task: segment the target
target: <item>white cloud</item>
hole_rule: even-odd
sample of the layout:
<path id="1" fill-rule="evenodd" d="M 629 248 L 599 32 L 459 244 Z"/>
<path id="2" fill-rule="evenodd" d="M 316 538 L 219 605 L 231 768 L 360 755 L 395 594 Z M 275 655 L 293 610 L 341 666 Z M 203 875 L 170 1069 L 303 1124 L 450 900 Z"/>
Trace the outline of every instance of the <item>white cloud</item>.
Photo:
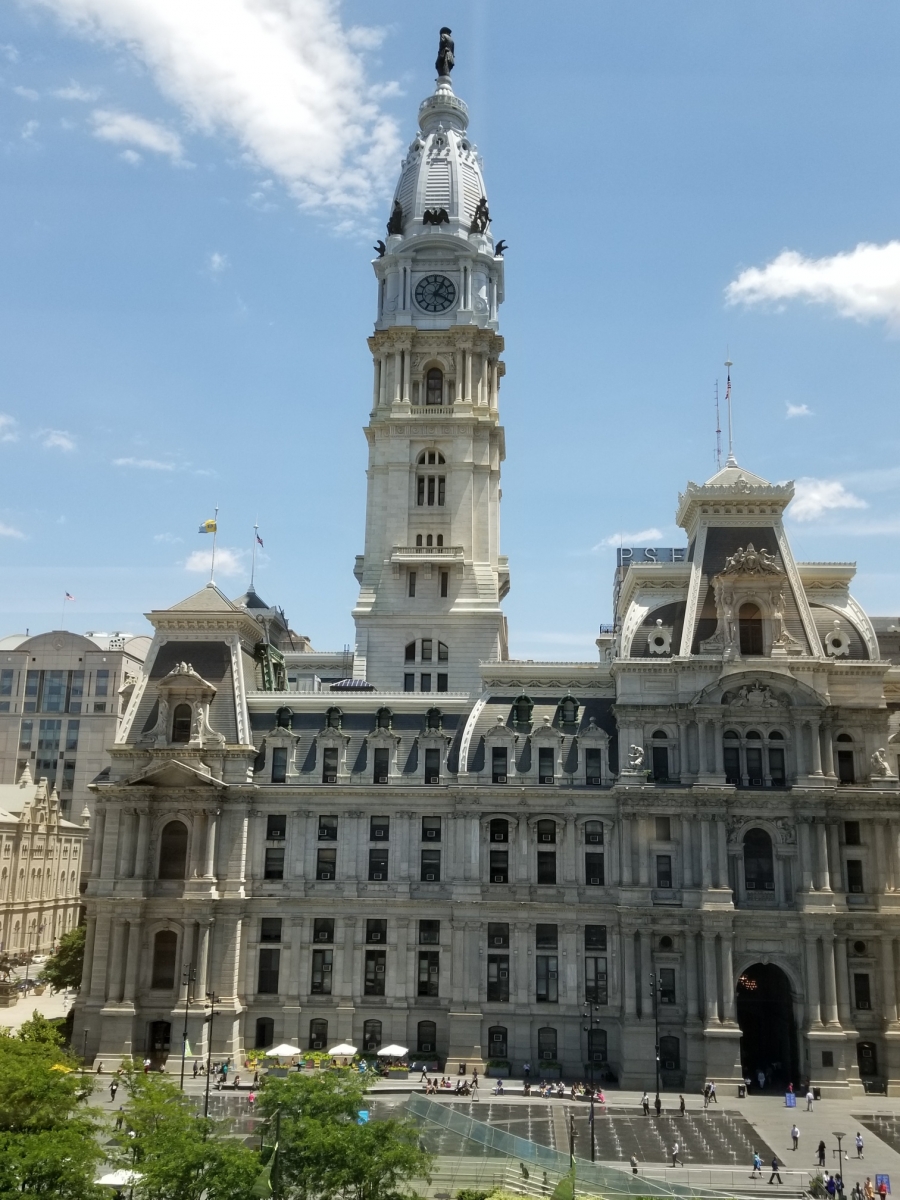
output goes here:
<path id="1" fill-rule="evenodd" d="M 812 410 L 804 402 L 798 405 L 786 403 L 786 418 L 792 418 L 810 416 L 814 415 Z"/>
<path id="2" fill-rule="evenodd" d="M 100 90 L 95 88 L 84 88 L 75 81 L 71 81 L 67 87 L 56 89 L 54 95 L 59 99 L 82 102 L 86 103 L 95 101 L 99 98 Z"/>
<path id="3" fill-rule="evenodd" d="M 230 265 L 228 257 L 224 254 L 217 251 L 212 251 L 207 258 L 207 268 L 210 273 L 214 275 L 220 274 L 226 270 Z"/>
<path id="4" fill-rule="evenodd" d="M 0 537 L 6 537 L 18 539 L 24 539 L 24 534 L 19 530 L 4 523 L 0 522 Z"/>
<path id="5" fill-rule="evenodd" d="M 726 301 L 731 304 L 753 304 L 798 300 L 832 306 L 841 316 L 864 320 L 878 318 L 900 325 L 900 241 L 892 241 L 883 245 L 860 243 L 851 251 L 817 259 L 807 258 L 795 251 L 784 251 L 765 267 L 744 270 L 726 289 Z"/>
<path id="6" fill-rule="evenodd" d="M 606 547 L 628 546 L 657 543 L 663 536 L 663 532 L 654 527 L 635 532 L 617 532 L 603 539 L 592 549 L 596 550 Z"/>
<path id="7" fill-rule="evenodd" d="M 113 460 L 113 465 L 138 469 L 158 471 L 171 471 L 175 469 L 174 464 L 151 459 L 139 459 L 132 457 L 124 457 Z"/>
<path id="8" fill-rule="evenodd" d="M 143 160 L 141 155 L 135 151 L 130 149 L 127 149 L 121 153 L 120 158 L 131 165 L 139 165 Z"/>
<path id="9" fill-rule="evenodd" d="M 6 414 L 0 413 L 0 442 L 13 442 L 18 441 L 18 433 L 16 429 L 17 423 L 15 419 Z"/>
<path id="10" fill-rule="evenodd" d="M 162 125 L 135 114 L 109 110 L 96 110 L 92 115 L 95 137 L 114 143 L 129 145 L 168 156 L 173 162 L 180 163 L 183 159 L 183 148 L 179 136 Z"/>
<path id="11" fill-rule="evenodd" d="M 215 575 L 230 576 L 242 574 L 245 568 L 242 561 L 243 553 L 224 547 L 216 547 Z M 184 564 L 186 570 L 193 572 L 202 572 L 206 573 L 210 572 L 212 549 L 197 549 L 190 554 Z"/>
<path id="12" fill-rule="evenodd" d="M 183 542 L 183 539 L 167 532 L 165 533 L 154 535 L 153 540 L 158 543 L 164 543 L 175 544 Z"/>
<path id="13" fill-rule="evenodd" d="M 39 127 L 39 121 L 33 119 L 26 122 L 23 126 L 21 132 L 22 139 L 27 141 L 32 140 Z"/>
<path id="14" fill-rule="evenodd" d="M 789 510 L 792 517 L 800 521 L 812 521 L 827 511 L 838 509 L 860 509 L 869 507 L 866 502 L 847 490 L 843 483 L 836 480 L 827 480 L 804 477 L 795 482 L 795 497 Z"/>
<path id="15" fill-rule="evenodd" d="M 20 56 L 16 47 L 11 44 L 0 44 L 0 55 L 7 61 L 11 63 L 17 62 Z"/>
<path id="16" fill-rule="evenodd" d="M 42 439 L 42 443 L 45 448 L 54 448 L 69 452 L 74 451 L 76 444 L 74 437 L 65 431 L 55 430 L 44 430 L 39 435 Z"/>
<path id="17" fill-rule="evenodd" d="M 20 97 L 32 101 L 37 101 L 40 97 L 39 93 L 34 89 L 24 86 L 18 85 L 13 87 L 13 92 Z"/>
<path id="18" fill-rule="evenodd" d="M 180 0 L 26 0 L 32 6 L 50 10 L 83 35 L 125 46 L 147 66 L 164 95 L 179 106 L 194 126 L 208 134 L 224 133 L 236 140 L 250 162 L 277 176 L 303 205 L 366 211 L 385 190 L 401 148 L 394 120 L 382 112 L 366 81 L 363 54 L 381 38 L 380 32 L 342 26 L 335 0 L 219 0 L 203 3 Z"/>

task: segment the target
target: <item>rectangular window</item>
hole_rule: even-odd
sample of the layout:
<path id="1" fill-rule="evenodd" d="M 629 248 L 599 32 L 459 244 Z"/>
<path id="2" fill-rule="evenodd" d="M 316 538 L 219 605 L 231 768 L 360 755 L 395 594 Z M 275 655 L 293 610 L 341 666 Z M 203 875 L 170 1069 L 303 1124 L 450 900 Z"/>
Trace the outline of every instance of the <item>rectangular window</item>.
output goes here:
<path id="1" fill-rule="evenodd" d="M 0 713 L 9 713 L 11 709 L 11 702 L 8 700 L 0 700 Z"/>
<path id="2" fill-rule="evenodd" d="M 449 677 L 447 673 L 441 673 L 443 672 L 437 674 L 436 678 L 437 680 L 437 692 L 448 692 L 448 683 Z"/>
<path id="3" fill-rule="evenodd" d="M 434 506 L 435 500 L 435 477 L 429 476 L 427 479 L 427 502 L 428 506 Z"/>
<path id="4" fill-rule="evenodd" d="M 440 870 L 441 865 L 440 860 L 441 857 L 440 850 L 423 850 L 421 852 L 421 881 L 428 882 L 439 882 L 441 877 Z"/>
<path id="5" fill-rule="evenodd" d="M 857 846 L 861 845 L 861 830 L 859 821 L 847 821 L 844 823 L 845 843 L 849 845 Z"/>
<path id="6" fill-rule="evenodd" d="M 449 585 L 449 571 L 440 571 L 440 597 L 445 599 L 448 595 Z"/>
<path id="7" fill-rule="evenodd" d="M 510 927 L 508 923 L 489 922 L 488 927 L 488 943 L 490 948 L 509 948 L 510 944 Z"/>
<path id="8" fill-rule="evenodd" d="M 80 713 L 82 710 L 82 703 L 84 691 L 84 670 L 77 670 L 70 673 L 71 680 L 69 694 L 68 711 L 72 713 Z"/>
<path id="9" fill-rule="evenodd" d="M 447 644 L 439 640 L 438 645 L 438 662 L 449 662 L 449 648 Z"/>
<path id="10" fill-rule="evenodd" d="M 284 878 L 284 864 L 285 852 L 283 848 L 266 848 L 265 854 L 264 878 L 270 880 L 279 880 Z"/>
<path id="11" fill-rule="evenodd" d="M 316 879 L 322 881 L 327 881 L 334 880 L 336 871 L 336 849 L 331 849 L 319 848 L 317 851 L 316 874 Z"/>
<path id="12" fill-rule="evenodd" d="M 666 842 L 671 841 L 671 819 L 667 816 L 657 816 L 655 819 L 655 826 L 656 840 Z"/>
<path id="13" fill-rule="evenodd" d="M 508 883 L 509 868 L 509 855 L 508 851 L 490 849 L 490 882 L 496 884 L 504 884 Z"/>
<path id="14" fill-rule="evenodd" d="M 260 929 L 260 941 L 265 942 L 280 942 L 282 937 L 282 918 L 274 917 L 266 917 L 261 918 Z"/>
<path id="15" fill-rule="evenodd" d="M 428 996 L 437 997 L 439 993 L 439 952 L 433 951 L 429 952 L 420 952 L 418 958 L 418 982 L 417 995 L 422 996 Z"/>
<path id="16" fill-rule="evenodd" d="M 608 1003 L 607 963 L 607 957 L 585 956 L 585 997 L 588 1002 L 604 1005 Z"/>
<path id="17" fill-rule="evenodd" d="M 2 669 L 0 672 L 0 697 L 10 697 L 13 695 L 14 669 Z"/>
<path id="18" fill-rule="evenodd" d="M 652 777 L 655 781 L 662 782 L 667 781 L 669 776 L 668 763 L 668 748 L 664 746 L 652 746 Z"/>
<path id="19" fill-rule="evenodd" d="M 539 783 L 553 783 L 555 767 L 554 765 L 555 753 L 553 747 L 540 747 L 538 752 L 539 756 Z"/>
<path id="20" fill-rule="evenodd" d="M 385 785 L 389 783 L 390 751 L 388 748 L 380 747 L 382 748 L 375 748 L 373 757 L 374 773 L 374 784 Z"/>
<path id="21" fill-rule="evenodd" d="M 601 951 L 605 952 L 607 949 L 607 927 L 604 925 L 597 925 L 591 924 L 584 927 L 584 945 L 585 951 Z"/>
<path id="22" fill-rule="evenodd" d="M 439 749 L 433 748 L 425 750 L 425 780 L 426 784 L 438 784 L 440 780 L 441 754 Z"/>
<path id="23" fill-rule="evenodd" d="M 386 919 L 366 919 L 366 942 L 370 944 L 381 943 L 386 943 L 387 927 L 387 923 Z"/>
<path id="24" fill-rule="evenodd" d="M 312 956 L 312 966 L 310 990 L 312 994 L 330 995 L 332 991 L 333 950 L 314 950 Z"/>
<path id="25" fill-rule="evenodd" d="M 839 784 L 855 784 L 854 754 L 852 750 L 839 750 L 837 754 L 838 776 Z"/>
<path id="26" fill-rule="evenodd" d="M 327 747 L 323 749 L 323 783 L 335 783 L 337 778 L 338 766 L 338 747 Z"/>
<path id="27" fill-rule="evenodd" d="M 537 851 L 537 884 L 556 885 L 556 853 L 553 851 Z"/>
<path id="28" fill-rule="evenodd" d="M 40 689 L 41 671 L 29 670 L 26 673 L 25 691 L 23 709 L 24 712 L 36 712 L 38 709 L 38 704 Z"/>
<path id="29" fill-rule="evenodd" d="M 441 842 L 441 817 L 422 817 L 422 832 L 421 836 L 423 841 Z"/>
<path id="30" fill-rule="evenodd" d="M 855 973 L 853 977 L 854 983 L 854 1004 L 857 1009 L 869 1010 L 871 1006 L 870 978 L 868 974 L 860 973 Z"/>
<path id="31" fill-rule="evenodd" d="M 364 996 L 385 996 L 386 961 L 386 952 L 382 950 L 367 950 L 365 956 Z"/>
<path id="32" fill-rule="evenodd" d="M 335 923 L 334 918 L 318 918 L 314 918 L 313 929 L 313 942 L 327 942 L 329 943 L 334 941 L 334 927 Z"/>
<path id="33" fill-rule="evenodd" d="M 42 699 L 42 711 L 53 712 L 63 712 L 65 708 L 67 673 L 61 670 L 52 670 L 44 672 Z"/>
<path id="34" fill-rule="evenodd" d="M 388 863 L 389 859 L 387 847 L 370 848 L 368 862 L 368 881 L 382 882 L 388 880 Z"/>
<path id="35" fill-rule="evenodd" d="M 96 671 L 94 692 L 95 696 L 99 696 L 106 697 L 109 693 L 109 683 L 110 671 L 107 669 L 100 669 Z"/>
<path id="36" fill-rule="evenodd" d="M 438 506 L 445 506 L 446 484 L 445 476 L 440 476 L 438 479 L 438 501 L 437 499 Z"/>
<path id="37" fill-rule="evenodd" d="M 786 781 L 785 762 L 785 753 L 783 749 L 777 748 L 770 748 L 768 752 L 769 772 L 772 786 L 777 787 L 783 787 Z"/>
<path id="38" fill-rule="evenodd" d="M 492 773 L 492 779 L 493 783 L 506 783 L 508 775 L 508 751 L 506 747 L 498 747 L 494 746 L 491 751 Z"/>
<path id="39" fill-rule="evenodd" d="M 672 859 L 671 855 L 656 855 L 656 887 L 660 889 L 668 889 L 672 888 Z"/>
<path id="40" fill-rule="evenodd" d="M 404 673 L 404 692 L 415 692 L 415 673 Z"/>
<path id="41" fill-rule="evenodd" d="M 387 841 L 389 838 L 389 817 L 385 816 L 370 818 L 370 841 Z"/>
<path id="42" fill-rule="evenodd" d="M 488 954 L 487 1001 L 492 1002 L 508 1002 L 510 998 L 509 975 L 509 956 L 500 954 Z"/>
<path id="43" fill-rule="evenodd" d="M 267 948 L 259 950 L 259 959 L 257 993 L 278 995 L 279 989 L 280 949 Z"/>
<path id="44" fill-rule="evenodd" d="M 864 893 L 863 868 L 862 860 L 856 859 L 848 859 L 846 864 L 847 870 L 847 875 L 848 891 L 852 893 Z"/>
<path id="45" fill-rule="evenodd" d="M 418 939 L 420 944 L 427 944 L 440 945 L 440 920 L 428 920 L 419 920 L 419 926 Z"/>
<path id="46" fill-rule="evenodd" d="M 62 724 L 61 720 L 49 719 L 42 719 L 39 723 L 39 731 L 36 764 L 36 778 L 46 777 L 50 786 L 54 786 L 58 763 Z"/>
<path id="47" fill-rule="evenodd" d="M 266 840 L 284 840 L 286 836 L 286 826 L 287 818 L 285 814 L 279 815 L 269 815 L 266 819 Z"/>
<path id="48" fill-rule="evenodd" d="M 729 746 L 724 746 L 723 753 L 724 771 L 727 783 L 740 786 L 742 782 L 742 777 L 740 763 L 740 752 L 737 747 Z"/>
<path id="49" fill-rule="evenodd" d="M 74 790 L 74 782 L 76 765 L 74 761 L 64 761 L 61 785 L 62 792 L 70 792 Z"/>
<path id="50" fill-rule="evenodd" d="M 585 761 L 586 783 L 589 786 L 600 786 L 601 782 L 601 752 L 599 748 L 589 748 L 585 750 Z"/>
<path id="51" fill-rule="evenodd" d="M 547 949 L 556 950 L 558 947 L 558 928 L 557 924 L 537 923 L 535 933 L 535 944 L 537 949 Z"/>
<path id="52" fill-rule="evenodd" d="M 105 701 L 101 702 L 95 702 L 92 710 L 96 713 L 105 713 L 107 710 L 107 705 Z"/>
<path id="53" fill-rule="evenodd" d="M 421 641 L 421 662 L 432 662 L 433 644 L 433 639 L 429 638 L 423 638 Z"/>
<path id="54" fill-rule="evenodd" d="M 404 661 L 408 663 L 414 663 L 416 659 L 416 642 L 412 641 L 405 646 L 405 650 Z"/>
<path id="55" fill-rule="evenodd" d="M 589 852 L 585 854 L 585 883 L 589 886 L 604 886 L 605 882 L 604 853 Z"/>
<path id="56" fill-rule="evenodd" d="M 425 501 L 425 476 L 417 476 L 417 506 L 423 506 Z"/>
<path id="57" fill-rule="evenodd" d="M 758 787 L 763 786 L 762 748 L 755 747 L 746 747 L 746 759 L 748 782 L 749 786 L 754 787 Z"/>
<path id="58" fill-rule="evenodd" d="M 80 720 L 69 720 L 67 724 L 65 747 L 65 751 L 77 751 L 80 728 Z"/>
<path id="59" fill-rule="evenodd" d="M 420 677 L 420 688 L 421 692 L 430 692 L 432 689 L 432 678 L 431 673 L 422 673 Z"/>
<path id="60" fill-rule="evenodd" d="M 271 783 L 284 783 L 286 780 L 287 768 L 287 757 L 288 753 L 286 747 L 274 747 L 272 753 Z"/>
<path id="61" fill-rule="evenodd" d="M 536 955 L 536 1000 L 540 1003 L 558 1003 L 558 958 L 554 955 Z"/>
<path id="62" fill-rule="evenodd" d="M 659 980 L 659 1002 L 662 1004 L 674 1005 L 676 1001 L 675 976 L 675 969 L 671 968 L 661 967 L 658 972 Z"/>
<path id="63" fill-rule="evenodd" d="M 20 727 L 19 749 L 24 750 L 30 750 L 32 745 L 33 733 L 33 720 L 22 720 Z"/>
<path id="64" fill-rule="evenodd" d="M 318 822 L 318 841 L 336 841 L 338 834 L 338 819 L 336 816 L 320 815 Z"/>
<path id="65" fill-rule="evenodd" d="M 416 595 L 416 572 L 411 569 L 408 573 L 408 596 L 413 599 Z"/>

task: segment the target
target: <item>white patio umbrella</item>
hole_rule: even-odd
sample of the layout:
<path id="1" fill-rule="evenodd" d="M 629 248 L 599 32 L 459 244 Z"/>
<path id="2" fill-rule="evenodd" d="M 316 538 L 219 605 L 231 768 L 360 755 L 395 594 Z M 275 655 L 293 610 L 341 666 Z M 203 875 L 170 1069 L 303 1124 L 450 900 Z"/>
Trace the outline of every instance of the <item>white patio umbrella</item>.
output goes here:
<path id="1" fill-rule="evenodd" d="M 104 1175 L 95 1182 L 99 1185 L 117 1187 L 121 1188 L 138 1181 L 142 1177 L 139 1173 L 126 1169 L 121 1169 Z"/>
<path id="2" fill-rule="evenodd" d="M 392 1044 L 378 1050 L 376 1054 L 380 1056 L 403 1057 L 408 1053 L 408 1048 L 396 1044 Z"/>
<path id="3" fill-rule="evenodd" d="M 356 1047 L 347 1043 L 341 1043 L 329 1050 L 328 1053 L 334 1056 L 346 1056 L 355 1055 L 357 1051 Z"/>
<path id="4" fill-rule="evenodd" d="M 274 1047 L 266 1052 L 266 1056 L 273 1057 L 290 1057 L 302 1054 L 303 1052 L 300 1048 L 286 1043 Z"/>

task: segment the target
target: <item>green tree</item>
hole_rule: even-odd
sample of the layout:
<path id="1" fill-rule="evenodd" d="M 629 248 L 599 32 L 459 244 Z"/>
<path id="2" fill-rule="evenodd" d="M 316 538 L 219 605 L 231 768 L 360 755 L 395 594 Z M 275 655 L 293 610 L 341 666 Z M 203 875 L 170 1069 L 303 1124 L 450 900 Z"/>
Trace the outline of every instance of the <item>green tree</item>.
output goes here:
<path id="1" fill-rule="evenodd" d="M 61 937 L 57 949 L 49 958 L 40 972 L 39 979 L 58 991 L 68 988 L 77 989 L 81 985 L 84 963 L 86 927 L 83 923 Z"/>
<path id="2" fill-rule="evenodd" d="M 32 1016 L 22 1023 L 18 1031 L 18 1040 L 34 1043 L 45 1044 L 59 1048 L 63 1046 L 63 1035 L 60 1029 L 61 1021 L 48 1019 L 41 1014 L 35 1011 Z"/>
<path id="3" fill-rule="evenodd" d="M 359 1075 L 335 1070 L 313 1078 L 296 1075 L 267 1081 L 257 1107 L 269 1118 L 271 1143 L 275 1135 L 275 1118 L 278 1113 L 278 1161 L 275 1174 L 281 1199 L 315 1197 L 319 1200 L 330 1200 L 335 1197 L 353 1197 L 357 1200 L 390 1200 L 411 1194 L 406 1187 L 413 1179 L 428 1177 L 432 1157 L 420 1147 L 418 1128 L 410 1121 L 389 1120 L 359 1123 L 359 1112 L 367 1108 L 365 1082 Z"/>
<path id="4" fill-rule="evenodd" d="M 135 1200 L 205 1200 L 246 1200 L 260 1169 L 259 1155 L 234 1139 L 220 1135 L 214 1121 L 198 1117 L 194 1103 L 181 1093 L 174 1080 L 157 1073 L 145 1074 L 135 1067 L 125 1071 L 125 1087 L 129 1097 L 124 1106 L 125 1128 L 115 1136 L 121 1166 L 134 1169 L 140 1176 L 134 1187 Z"/>

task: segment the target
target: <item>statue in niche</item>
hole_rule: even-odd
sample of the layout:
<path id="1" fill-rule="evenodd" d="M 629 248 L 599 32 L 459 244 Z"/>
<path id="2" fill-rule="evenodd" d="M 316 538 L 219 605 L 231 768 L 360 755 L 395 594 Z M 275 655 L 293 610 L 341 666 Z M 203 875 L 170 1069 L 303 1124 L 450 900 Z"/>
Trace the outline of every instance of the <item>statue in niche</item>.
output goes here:
<path id="1" fill-rule="evenodd" d="M 387 232 L 388 236 L 395 235 L 401 235 L 403 231 L 403 210 L 399 200 L 395 200 L 392 209 L 387 225 Z"/>
<path id="2" fill-rule="evenodd" d="M 470 233 L 477 233 L 484 234 L 490 222 L 489 210 L 486 197 L 482 196 L 476 206 L 470 228 Z"/>
<path id="3" fill-rule="evenodd" d="M 447 27 L 441 27 L 439 49 L 435 65 L 438 76 L 449 78 L 455 63 L 455 48 L 451 29 Z"/>
<path id="4" fill-rule="evenodd" d="M 879 778 L 889 778 L 892 774 L 885 750 L 884 748 L 878 748 L 871 755 L 870 760 L 872 771 L 872 776 Z"/>
<path id="5" fill-rule="evenodd" d="M 634 771 L 638 771 L 642 768 L 644 760 L 644 751 L 642 747 L 633 744 L 629 747 L 628 756 L 628 760 L 629 770 Z"/>

